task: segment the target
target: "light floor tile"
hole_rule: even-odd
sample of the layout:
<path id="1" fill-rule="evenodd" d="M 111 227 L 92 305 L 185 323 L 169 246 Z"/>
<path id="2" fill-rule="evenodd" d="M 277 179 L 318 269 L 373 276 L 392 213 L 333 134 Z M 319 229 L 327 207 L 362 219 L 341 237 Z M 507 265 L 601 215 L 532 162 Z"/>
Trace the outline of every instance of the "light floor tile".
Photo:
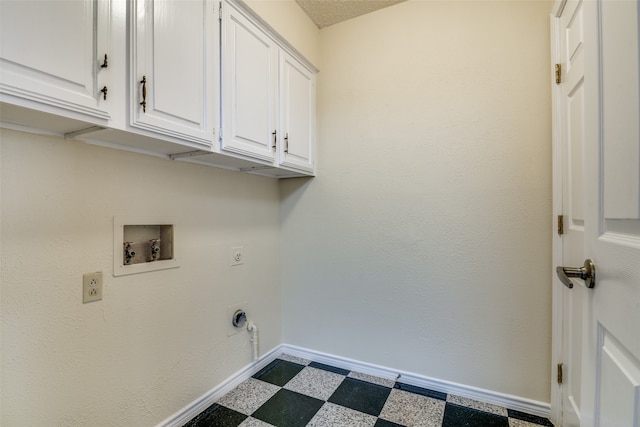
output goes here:
<path id="1" fill-rule="evenodd" d="M 376 422 L 377 417 L 359 412 L 342 406 L 326 402 L 314 417 L 307 425 L 307 427 L 373 427 Z"/>
<path id="2" fill-rule="evenodd" d="M 262 381 L 253 378 L 249 378 L 234 389 L 221 398 L 217 403 L 221 405 L 246 415 L 250 415 L 274 395 L 281 387 Z"/>
<path id="3" fill-rule="evenodd" d="M 513 418 L 509 418 L 509 427 L 542 427 L 538 424 L 537 424 L 526 421 Z"/>
<path id="4" fill-rule="evenodd" d="M 446 402 L 444 401 L 395 389 L 393 389 L 386 402 L 380 415 L 382 419 L 410 427 L 426 427 L 441 426 L 444 416 Z"/>
<path id="5" fill-rule="evenodd" d="M 391 388 L 393 388 L 396 380 L 387 379 L 374 376 L 353 371 L 347 376 L 380 385 Z"/>
<path id="6" fill-rule="evenodd" d="M 452 403 L 490 413 L 503 416 L 508 416 L 508 412 L 506 408 L 500 406 L 482 402 L 471 399 L 449 394 L 446 401 Z"/>
<path id="7" fill-rule="evenodd" d="M 294 356 L 293 356 L 286 354 L 282 354 L 277 358 L 287 361 L 295 363 L 302 365 L 307 365 L 311 363 L 311 361 L 309 360 Z"/>
<path id="8" fill-rule="evenodd" d="M 336 369 L 301 358 L 283 354 L 260 374 L 243 382 L 213 405 L 189 422 L 187 426 L 230 425 L 244 427 L 272 427 L 278 425 L 306 427 L 435 427 L 465 425 L 470 421 L 484 425 L 499 425 L 505 427 L 536 427 L 553 426 L 547 419 L 507 409 L 498 405 L 490 404 L 459 396 L 447 394 L 357 372 Z"/>
<path id="9" fill-rule="evenodd" d="M 307 366 L 284 386 L 284 388 L 293 391 L 323 400 L 327 400 L 344 380 L 345 376 L 323 370 L 310 367 Z"/>
<path id="10" fill-rule="evenodd" d="M 272 425 L 257 419 L 250 417 L 246 419 L 238 426 L 241 427 L 272 427 Z"/>

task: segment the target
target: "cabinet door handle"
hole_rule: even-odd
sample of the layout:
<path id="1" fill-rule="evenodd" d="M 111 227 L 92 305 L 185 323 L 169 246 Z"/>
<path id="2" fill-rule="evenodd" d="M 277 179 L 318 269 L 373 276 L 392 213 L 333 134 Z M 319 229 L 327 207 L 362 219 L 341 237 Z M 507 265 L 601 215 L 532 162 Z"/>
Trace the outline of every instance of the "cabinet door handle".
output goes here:
<path id="1" fill-rule="evenodd" d="M 146 112 L 146 97 L 147 93 L 146 84 L 147 83 L 146 76 L 143 76 L 142 80 L 140 82 L 142 85 L 142 102 L 140 102 L 140 104 L 143 108 L 143 112 L 147 113 Z"/>
<path id="2" fill-rule="evenodd" d="M 285 143 L 285 147 L 284 152 L 287 153 L 288 153 L 289 143 L 289 139 L 288 134 L 287 132 L 284 138 Z"/>
<path id="3" fill-rule="evenodd" d="M 103 99 L 106 100 L 107 100 L 107 93 L 108 91 L 107 86 L 104 86 L 100 91 L 102 94 L 103 92 Z"/>
<path id="4" fill-rule="evenodd" d="M 101 63 L 101 68 L 107 68 L 108 66 L 108 58 L 106 53 L 104 56 L 104 60 L 102 64 Z"/>
<path id="5" fill-rule="evenodd" d="M 273 137 L 273 143 L 272 148 L 275 150 L 277 146 L 277 132 L 275 129 L 272 133 Z"/>

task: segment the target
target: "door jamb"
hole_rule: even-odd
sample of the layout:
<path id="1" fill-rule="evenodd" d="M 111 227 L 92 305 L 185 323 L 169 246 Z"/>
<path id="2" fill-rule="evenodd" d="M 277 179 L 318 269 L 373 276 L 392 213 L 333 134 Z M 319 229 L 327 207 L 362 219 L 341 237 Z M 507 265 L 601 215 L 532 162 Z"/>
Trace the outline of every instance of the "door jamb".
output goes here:
<path id="1" fill-rule="evenodd" d="M 563 215 L 563 162 L 562 139 L 563 131 L 562 126 L 561 93 L 560 86 L 555 83 L 555 63 L 561 63 L 562 50 L 560 32 L 560 17 L 566 4 L 567 0 L 555 0 L 550 17 L 551 65 L 550 69 L 552 118 L 552 215 L 552 267 L 551 271 L 552 297 L 552 326 L 551 349 L 551 383 L 550 404 L 551 408 L 550 419 L 556 425 L 561 425 L 562 417 L 562 385 L 557 383 L 557 365 L 563 362 L 563 288 L 555 273 L 555 266 L 563 264 L 563 239 L 557 232 L 556 222 L 559 215 Z"/>

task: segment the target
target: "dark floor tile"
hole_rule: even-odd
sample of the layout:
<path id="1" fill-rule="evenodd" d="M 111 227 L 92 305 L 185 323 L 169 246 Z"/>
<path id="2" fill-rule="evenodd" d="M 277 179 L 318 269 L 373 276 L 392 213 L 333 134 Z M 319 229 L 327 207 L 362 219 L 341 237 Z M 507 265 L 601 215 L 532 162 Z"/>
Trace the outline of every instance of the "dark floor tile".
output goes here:
<path id="1" fill-rule="evenodd" d="M 304 366 L 292 362 L 276 359 L 253 376 L 254 378 L 280 386 L 283 386 L 303 369 L 304 369 Z"/>
<path id="2" fill-rule="evenodd" d="M 545 418 L 529 414 L 514 410 L 508 409 L 508 417 L 513 418 L 548 427 L 555 427 L 552 422 Z"/>
<path id="3" fill-rule="evenodd" d="M 406 427 L 399 424 L 394 423 L 389 421 L 378 418 L 375 424 L 374 423 L 374 427 Z"/>
<path id="4" fill-rule="evenodd" d="M 340 405 L 368 414 L 375 416 L 379 415 L 391 391 L 391 388 L 386 387 L 352 378 L 346 378 L 340 385 L 329 399 L 329 402 Z"/>
<path id="5" fill-rule="evenodd" d="M 474 409 L 461 406 L 455 404 L 447 403 L 445 407 L 444 419 L 441 427 L 509 427 L 508 417 L 506 417 L 485 412 Z"/>
<path id="6" fill-rule="evenodd" d="M 443 400 L 447 400 L 447 394 L 445 393 L 432 390 L 411 385 L 403 383 L 395 382 L 394 388 L 404 391 L 429 397 L 436 399 Z"/>
<path id="7" fill-rule="evenodd" d="M 306 425 L 323 405 L 324 401 L 307 396 L 291 391 L 285 389 L 281 389 L 256 411 L 252 415 L 252 417 L 268 423 L 277 427 L 302 427 Z"/>
<path id="8" fill-rule="evenodd" d="M 214 404 L 208 408 L 186 424 L 185 427 L 238 427 L 247 417 L 247 416 L 233 410 L 217 404 Z"/>
<path id="9" fill-rule="evenodd" d="M 335 373 L 346 376 L 351 372 L 348 370 L 335 367 L 316 362 L 311 362 L 308 366 L 319 369 Z"/>

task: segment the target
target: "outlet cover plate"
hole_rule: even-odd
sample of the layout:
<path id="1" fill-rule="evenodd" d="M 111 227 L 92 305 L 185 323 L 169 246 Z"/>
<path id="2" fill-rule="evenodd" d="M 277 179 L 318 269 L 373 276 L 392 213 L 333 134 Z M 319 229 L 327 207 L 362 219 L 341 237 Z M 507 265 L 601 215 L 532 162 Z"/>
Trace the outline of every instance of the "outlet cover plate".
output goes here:
<path id="1" fill-rule="evenodd" d="M 102 272 L 97 272 L 93 273 L 88 273 L 83 275 L 83 303 L 93 302 L 102 300 L 103 278 Z"/>
<path id="2" fill-rule="evenodd" d="M 242 246 L 231 247 L 231 266 L 235 266 L 244 264 L 244 250 Z"/>

